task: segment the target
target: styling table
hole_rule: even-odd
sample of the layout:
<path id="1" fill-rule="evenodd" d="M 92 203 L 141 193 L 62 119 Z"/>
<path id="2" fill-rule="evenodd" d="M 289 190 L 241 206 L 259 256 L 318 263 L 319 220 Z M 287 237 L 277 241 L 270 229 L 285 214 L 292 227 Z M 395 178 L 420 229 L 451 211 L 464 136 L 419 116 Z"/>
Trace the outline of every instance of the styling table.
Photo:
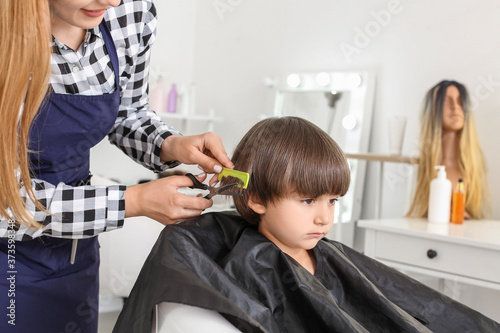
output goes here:
<path id="1" fill-rule="evenodd" d="M 358 227 L 365 229 L 365 239 L 364 248 L 365 254 L 389 266 L 402 271 L 407 271 L 493 289 L 500 290 L 500 221 L 486 220 L 466 220 L 463 225 L 430 223 L 426 220 L 401 218 L 397 219 L 385 219 L 363 220 L 358 221 Z"/>

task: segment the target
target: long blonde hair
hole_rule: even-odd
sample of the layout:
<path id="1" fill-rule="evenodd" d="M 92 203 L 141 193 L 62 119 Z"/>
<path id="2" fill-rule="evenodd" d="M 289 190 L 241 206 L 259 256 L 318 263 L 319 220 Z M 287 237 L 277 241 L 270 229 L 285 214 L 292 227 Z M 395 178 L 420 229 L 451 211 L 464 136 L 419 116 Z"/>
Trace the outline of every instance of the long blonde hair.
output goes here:
<path id="1" fill-rule="evenodd" d="M 50 71 L 50 28 L 48 2 L 44 0 L 0 0 L 0 78 L 0 118 L 2 122 L 0 133 L 0 150 L 2 154 L 0 161 L 0 215 L 6 218 L 10 218 L 9 211 L 16 222 L 31 227 L 39 227 L 39 225 L 25 209 L 25 203 L 19 192 L 23 183 L 29 198 L 41 209 L 45 209 L 36 199 L 31 183 L 28 160 L 28 135 L 31 124 L 39 107 L 43 100 L 47 90 Z M 15 177 L 19 169 L 20 178 Z"/>
<path id="2" fill-rule="evenodd" d="M 432 88 L 426 95 L 424 107 L 421 117 L 420 150 L 420 156 L 415 196 L 407 216 L 416 217 L 427 217 L 430 182 L 436 175 L 435 165 L 441 165 L 442 155 L 442 125 L 443 105 L 447 87 L 453 85 L 459 90 L 462 101 L 462 107 L 464 111 L 465 123 L 460 135 L 458 152 L 459 156 L 458 165 L 467 185 L 466 204 L 466 210 L 473 219 L 482 219 L 491 213 L 491 205 L 489 189 L 487 179 L 487 169 L 485 159 L 478 140 L 473 114 L 470 107 L 469 96 L 465 86 L 455 81 L 442 81 Z"/>

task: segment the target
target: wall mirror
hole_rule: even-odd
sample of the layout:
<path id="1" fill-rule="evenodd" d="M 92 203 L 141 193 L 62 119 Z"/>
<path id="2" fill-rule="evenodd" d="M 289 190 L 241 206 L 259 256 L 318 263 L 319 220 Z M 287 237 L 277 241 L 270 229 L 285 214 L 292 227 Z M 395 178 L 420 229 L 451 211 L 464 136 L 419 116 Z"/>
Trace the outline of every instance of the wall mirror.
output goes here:
<path id="1" fill-rule="evenodd" d="M 288 115 L 301 117 L 311 121 L 330 134 L 345 152 L 353 154 L 368 152 L 375 84 L 375 77 L 373 73 L 365 72 L 321 72 L 319 73 L 291 73 L 285 76 L 277 78 L 275 84 L 276 90 L 274 108 L 274 116 L 281 116 Z M 339 202 L 337 206 L 334 226 L 327 237 L 341 241 L 347 245 L 351 245 L 353 241 L 355 221 L 360 217 L 366 166 L 365 160 L 349 159 L 351 174 L 351 184 L 348 192 Z"/>

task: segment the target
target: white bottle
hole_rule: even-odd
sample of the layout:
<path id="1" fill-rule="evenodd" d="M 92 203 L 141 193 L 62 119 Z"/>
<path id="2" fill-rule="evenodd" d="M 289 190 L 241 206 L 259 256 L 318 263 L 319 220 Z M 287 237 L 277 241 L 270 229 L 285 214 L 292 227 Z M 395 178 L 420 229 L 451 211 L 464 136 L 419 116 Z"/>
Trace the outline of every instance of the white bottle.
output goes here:
<path id="1" fill-rule="evenodd" d="M 438 223 L 448 223 L 450 219 L 451 197 L 452 192 L 452 188 L 451 181 L 447 179 L 446 171 L 445 170 L 445 166 L 439 165 L 434 168 L 438 169 L 437 177 L 431 181 L 430 185 L 430 189 L 428 211 L 428 221 Z"/>
<path id="2" fill-rule="evenodd" d="M 167 110 L 167 93 L 165 88 L 162 82 L 162 77 L 163 76 L 159 75 L 150 95 L 150 105 L 151 109 L 158 113 L 165 113 Z"/>

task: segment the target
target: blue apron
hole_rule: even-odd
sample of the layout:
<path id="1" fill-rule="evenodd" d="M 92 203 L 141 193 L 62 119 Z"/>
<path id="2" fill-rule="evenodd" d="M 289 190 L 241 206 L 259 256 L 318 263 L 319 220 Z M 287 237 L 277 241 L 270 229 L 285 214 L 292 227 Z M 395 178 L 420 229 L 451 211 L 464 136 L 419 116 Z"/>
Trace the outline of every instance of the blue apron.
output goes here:
<path id="1" fill-rule="evenodd" d="M 70 263 L 72 240 L 44 236 L 33 240 L 15 243 L 15 274 L 7 274 L 4 263 L 8 262 L 7 241 L 0 240 L 0 259 L 2 270 L 0 274 L 0 332 L 30 332 L 51 333 L 68 332 L 97 333 L 99 279 L 99 246 L 97 237 L 79 240 L 74 264 Z M 109 54 L 115 75 L 115 93 L 96 96 L 49 94 L 47 100 L 41 107 L 30 132 L 31 147 L 35 152 L 30 156 L 33 166 L 32 170 L 38 179 L 42 179 L 55 185 L 61 182 L 75 187 L 89 177 L 89 150 L 107 135 L 116 120 L 120 101 L 119 74 L 119 65 L 116 50 L 109 30 L 104 21 L 99 26 Z M 14 300 L 14 322 L 10 321 L 12 317 L 12 300 Z M 7 296 L 13 286 L 15 295 Z"/>

